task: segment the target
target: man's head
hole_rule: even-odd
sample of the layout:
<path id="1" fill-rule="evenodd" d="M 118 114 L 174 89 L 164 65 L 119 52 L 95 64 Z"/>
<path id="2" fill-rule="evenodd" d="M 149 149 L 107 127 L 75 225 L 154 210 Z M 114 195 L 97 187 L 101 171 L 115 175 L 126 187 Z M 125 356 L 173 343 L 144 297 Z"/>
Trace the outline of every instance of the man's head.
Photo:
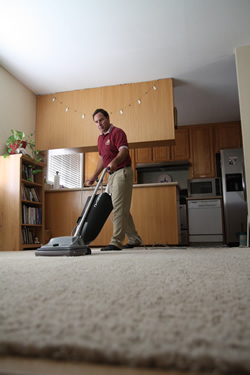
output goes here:
<path id="1" fill-rule="evenodd" d="M 105 133 L 106 133 L 110 126 L 110 121 L 108 112 L 103 109 L 96 109 L 94 113 L 93 114 L 93 119 L 100 132 Z"/>

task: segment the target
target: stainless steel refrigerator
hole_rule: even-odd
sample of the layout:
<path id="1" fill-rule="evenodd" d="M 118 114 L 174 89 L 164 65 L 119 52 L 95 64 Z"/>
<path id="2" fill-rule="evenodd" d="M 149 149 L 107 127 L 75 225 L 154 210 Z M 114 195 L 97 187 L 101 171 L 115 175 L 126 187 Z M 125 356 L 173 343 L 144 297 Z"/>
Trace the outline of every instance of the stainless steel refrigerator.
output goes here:
<path id="1" fill-rule="evenodd" d="M 226 244 L 231 245 L 238 245 L 240 234 L 247 231 L 247 204 L 245 180 L 243 149 L 226 149 L 220 151 L 221 159 L 221 168 L 222 188 L 223 194 L 224 214 L 225 234 Z"/>

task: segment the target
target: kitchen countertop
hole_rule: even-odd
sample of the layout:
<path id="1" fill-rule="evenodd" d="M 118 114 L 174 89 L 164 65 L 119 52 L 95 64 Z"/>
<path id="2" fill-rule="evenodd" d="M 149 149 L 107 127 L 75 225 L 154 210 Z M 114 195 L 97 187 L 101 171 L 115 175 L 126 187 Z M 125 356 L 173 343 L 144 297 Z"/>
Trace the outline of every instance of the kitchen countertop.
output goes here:
<path id="1" fill-rule="evenodd" d="M 176 186 L 180 191 L 181 189 L 178 183 L 179 182 L 168 182 L 166 183 L 155 183 L 139 184 L 135 184 L 134 183 L 133 188 L 139 188 L 156 187 L 165 186 L 165 187 L 172 186 Z M 94 190 L 95 187 L 86 187 L 82 188 L 78 188 L 70 189 L 66 188 L 58 189 L 52 189 L 54 188 L 48 189 L 46 187 L 45 192 L 48 193 L 57 192 L 76 191 L 83 191 Z M 105 192 L 106 186 L 107 185 L 103 186 L 103 189 Z M 99 191 L 101 188 L 100 186 Z"/>
<path id="2" fill-rule="evenodd" d="M 203 196 L 205 197 L 187 197 L 186 200 L 206 200 L 217 199 L 221 199 L 224 197 L 220 196 L 214 196 L 210 197 L 212 196 L 207 197 Z"/>

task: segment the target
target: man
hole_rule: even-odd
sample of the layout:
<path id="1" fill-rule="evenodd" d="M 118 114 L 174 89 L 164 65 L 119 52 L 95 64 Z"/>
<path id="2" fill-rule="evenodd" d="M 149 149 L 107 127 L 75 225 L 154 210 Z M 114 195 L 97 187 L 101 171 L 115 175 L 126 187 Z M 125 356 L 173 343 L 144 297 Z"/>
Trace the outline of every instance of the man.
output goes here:
<path id="1" fill-rule="evenodd" d="M 130 211 L 133 183 L 133 173 L 126 134 L 123 130 L 112 125 L 110 122 L 109 114 L 104 109 L 96 109 L 93 115 L 93 119 L 100 132 L 98 140 L 99 160 L 95 171 L 92 177 L 88 179 L 88 184 L 92 185 L 104 168 L 109 167 L 109 172 L 108 187 L 111 194 L 114 215 L 113 226 L 113 236 L 109 245 L 101 249 L 101 251 L 120 250 L 126 234 L 128 238 L 128 242 L 125 248 L 132 248 L 140 245 L 141 241 L 134 224 Z"/>

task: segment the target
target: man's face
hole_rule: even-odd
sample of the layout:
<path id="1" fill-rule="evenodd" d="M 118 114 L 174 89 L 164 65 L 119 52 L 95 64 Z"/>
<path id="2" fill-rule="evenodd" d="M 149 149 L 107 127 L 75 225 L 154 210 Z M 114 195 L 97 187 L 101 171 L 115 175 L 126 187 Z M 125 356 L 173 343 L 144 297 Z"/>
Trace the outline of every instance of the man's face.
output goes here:
<path id="1" fill-rule="evenodd" d="M 109 118 L 107 118 L 100 112 L 98 112 L 94 117 L 94 121 L 100 132 L 105 133 L 106 133 L 110 126 L 110 122 Z"/>

